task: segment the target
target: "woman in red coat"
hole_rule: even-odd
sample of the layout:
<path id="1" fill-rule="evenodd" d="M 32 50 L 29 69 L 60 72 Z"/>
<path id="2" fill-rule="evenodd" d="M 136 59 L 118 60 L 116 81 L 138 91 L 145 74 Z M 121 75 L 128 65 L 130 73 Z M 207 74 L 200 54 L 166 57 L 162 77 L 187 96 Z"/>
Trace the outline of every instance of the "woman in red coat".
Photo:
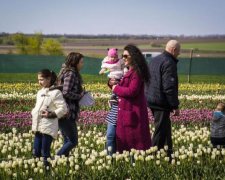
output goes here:
<path id="1" fill-rule="evenodd" d="M 123 150 L 130 151 L 131 149 L 144 150 L 149 149 L 151 145 L 151 141 L 146 101 L 144 93 L 144 84 L 149 82 L 149 73 L 146 61 L 141 52 L 138 48 L 134 45 L 129 44 L 124 48 L 123 57 L 125 64 L 129 70 L 123 77 L 118 85 L 113 85 L 112 88 L 113 92 L 118 95 L 118 115 L 116 131 L 116 136 L 117 150 L 122 154 Z M 113 84 L 113 81 L 110 83 Z"/>

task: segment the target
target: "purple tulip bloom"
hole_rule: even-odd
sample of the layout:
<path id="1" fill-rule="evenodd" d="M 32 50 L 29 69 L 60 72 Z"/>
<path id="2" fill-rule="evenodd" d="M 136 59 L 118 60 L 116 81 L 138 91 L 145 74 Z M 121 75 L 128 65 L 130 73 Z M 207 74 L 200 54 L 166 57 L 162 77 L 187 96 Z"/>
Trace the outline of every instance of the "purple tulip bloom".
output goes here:
<path id="1" fill-rule="evenodd" d="M 21 128 L 27 128 L 31 126 L 31 113 L 29 112 L 14 112 L 16 113 L 12 113 L 0 114 L 0 130 L 4 130 L 4 128 L 14 128 L 12 127 Z M 180 116 L 171 116 L 172 123 L 173 122 L 183 123 L 192 122 L 197 122 L 195 123 L 202 122 L 209 122 L 212 118 L 212 110 L 204 109 L 189 109 L 185 110 L 181 110 L 180 112 Z M 103 110 L 93 111 L 85 110 L 80 113 L 79 123 L 85 125 L 89 125 L 94 124 L 96 125 L 101 124 L 105 124 L 106 122 L 105 121 L 108 111 Z M 149 116 L 149 120 L 151 124 L 153 121 L 153 117 L 151 111 L 148 112 Z"/>

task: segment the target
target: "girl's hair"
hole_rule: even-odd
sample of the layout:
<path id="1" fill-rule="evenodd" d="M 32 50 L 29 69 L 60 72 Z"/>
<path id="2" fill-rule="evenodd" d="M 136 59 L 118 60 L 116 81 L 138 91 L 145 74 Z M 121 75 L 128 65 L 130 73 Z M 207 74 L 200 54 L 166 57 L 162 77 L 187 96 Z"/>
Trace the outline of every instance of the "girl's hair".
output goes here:
<path id="1" fill-rule="evenodd" d="M 55 72 L 53 71 L 48 70 L 50 69 L 43 69 L 39 71 L 38 74 L 42 76 L 44 78 L 50 78 L 51 79 L 50 84 L 50 86 L 55 85 L 55 84 L 57 80 L 57 76 Z"/>
<path id="2" fill-rule="evenodd" d="M 218 111 L 225 112 L 225 104 L 223 103 L 218 103 L 216 109 Z"/>
<path id="3" fill-rule="evenodd" d="M 71 54 L 70 52 L 66 58 L 65 63 L 66 68 L 75 68 L 76 72 L 77 70 L 77 65 L 79 62 L 83 57 L 84 56 L 80 53 L 75 52 L 71 52 Z"/>
<path id="4" fill-rule="evenodd" d="M 130 63 L 131 65 L 134 69 L 141 77 L 144 81 L 145 83 L 149 83 L 150 76 L 148 68 L 147 63 L 142 53 L 139 48 L 138 49 L 135 45 L 131 44 L 129 44 L 124 47 L 124 50 L 127 50 L 129 53 L 131 57 L 131 61 Z"/>

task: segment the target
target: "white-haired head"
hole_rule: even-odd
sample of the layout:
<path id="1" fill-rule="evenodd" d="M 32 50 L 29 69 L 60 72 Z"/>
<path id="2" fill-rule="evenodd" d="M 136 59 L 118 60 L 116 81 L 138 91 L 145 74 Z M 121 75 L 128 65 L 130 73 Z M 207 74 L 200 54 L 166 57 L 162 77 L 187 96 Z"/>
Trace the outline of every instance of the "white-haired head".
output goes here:
<path id="1" fill-rule="evenodd" d="M 171 40 L 167 42 L 165 50 L 175 57 L 176 59 L 180 53 L 180 43 L 176 40 Z"/>

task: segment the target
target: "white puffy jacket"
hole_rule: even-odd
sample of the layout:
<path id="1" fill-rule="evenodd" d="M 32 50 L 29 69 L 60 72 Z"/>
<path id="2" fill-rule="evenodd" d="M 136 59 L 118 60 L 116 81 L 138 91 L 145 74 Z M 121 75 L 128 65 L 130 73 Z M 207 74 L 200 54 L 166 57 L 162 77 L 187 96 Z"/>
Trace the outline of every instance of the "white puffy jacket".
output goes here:
<path id="1" fill-rule="evenodd" d="M 58 126 L 58 119 L 62 117 L 67 114 L 67 106 L 62 94 L 61 91 L 57 90 L 57 89 L 49 91 L 49 88 L 42 88 L 42 89 L 38 91 L 37 95 L 36 104 L 34 108 L 31 113 L 32 115 L 32 131 L 37 132 L 37 131 L 46 134 L 50 135 L 54 138 L 57 138 Z M 41 111 L 46 109 L 50 111 L 55 112 L 57 118 L 42 118 L 41 115 Z"/>

